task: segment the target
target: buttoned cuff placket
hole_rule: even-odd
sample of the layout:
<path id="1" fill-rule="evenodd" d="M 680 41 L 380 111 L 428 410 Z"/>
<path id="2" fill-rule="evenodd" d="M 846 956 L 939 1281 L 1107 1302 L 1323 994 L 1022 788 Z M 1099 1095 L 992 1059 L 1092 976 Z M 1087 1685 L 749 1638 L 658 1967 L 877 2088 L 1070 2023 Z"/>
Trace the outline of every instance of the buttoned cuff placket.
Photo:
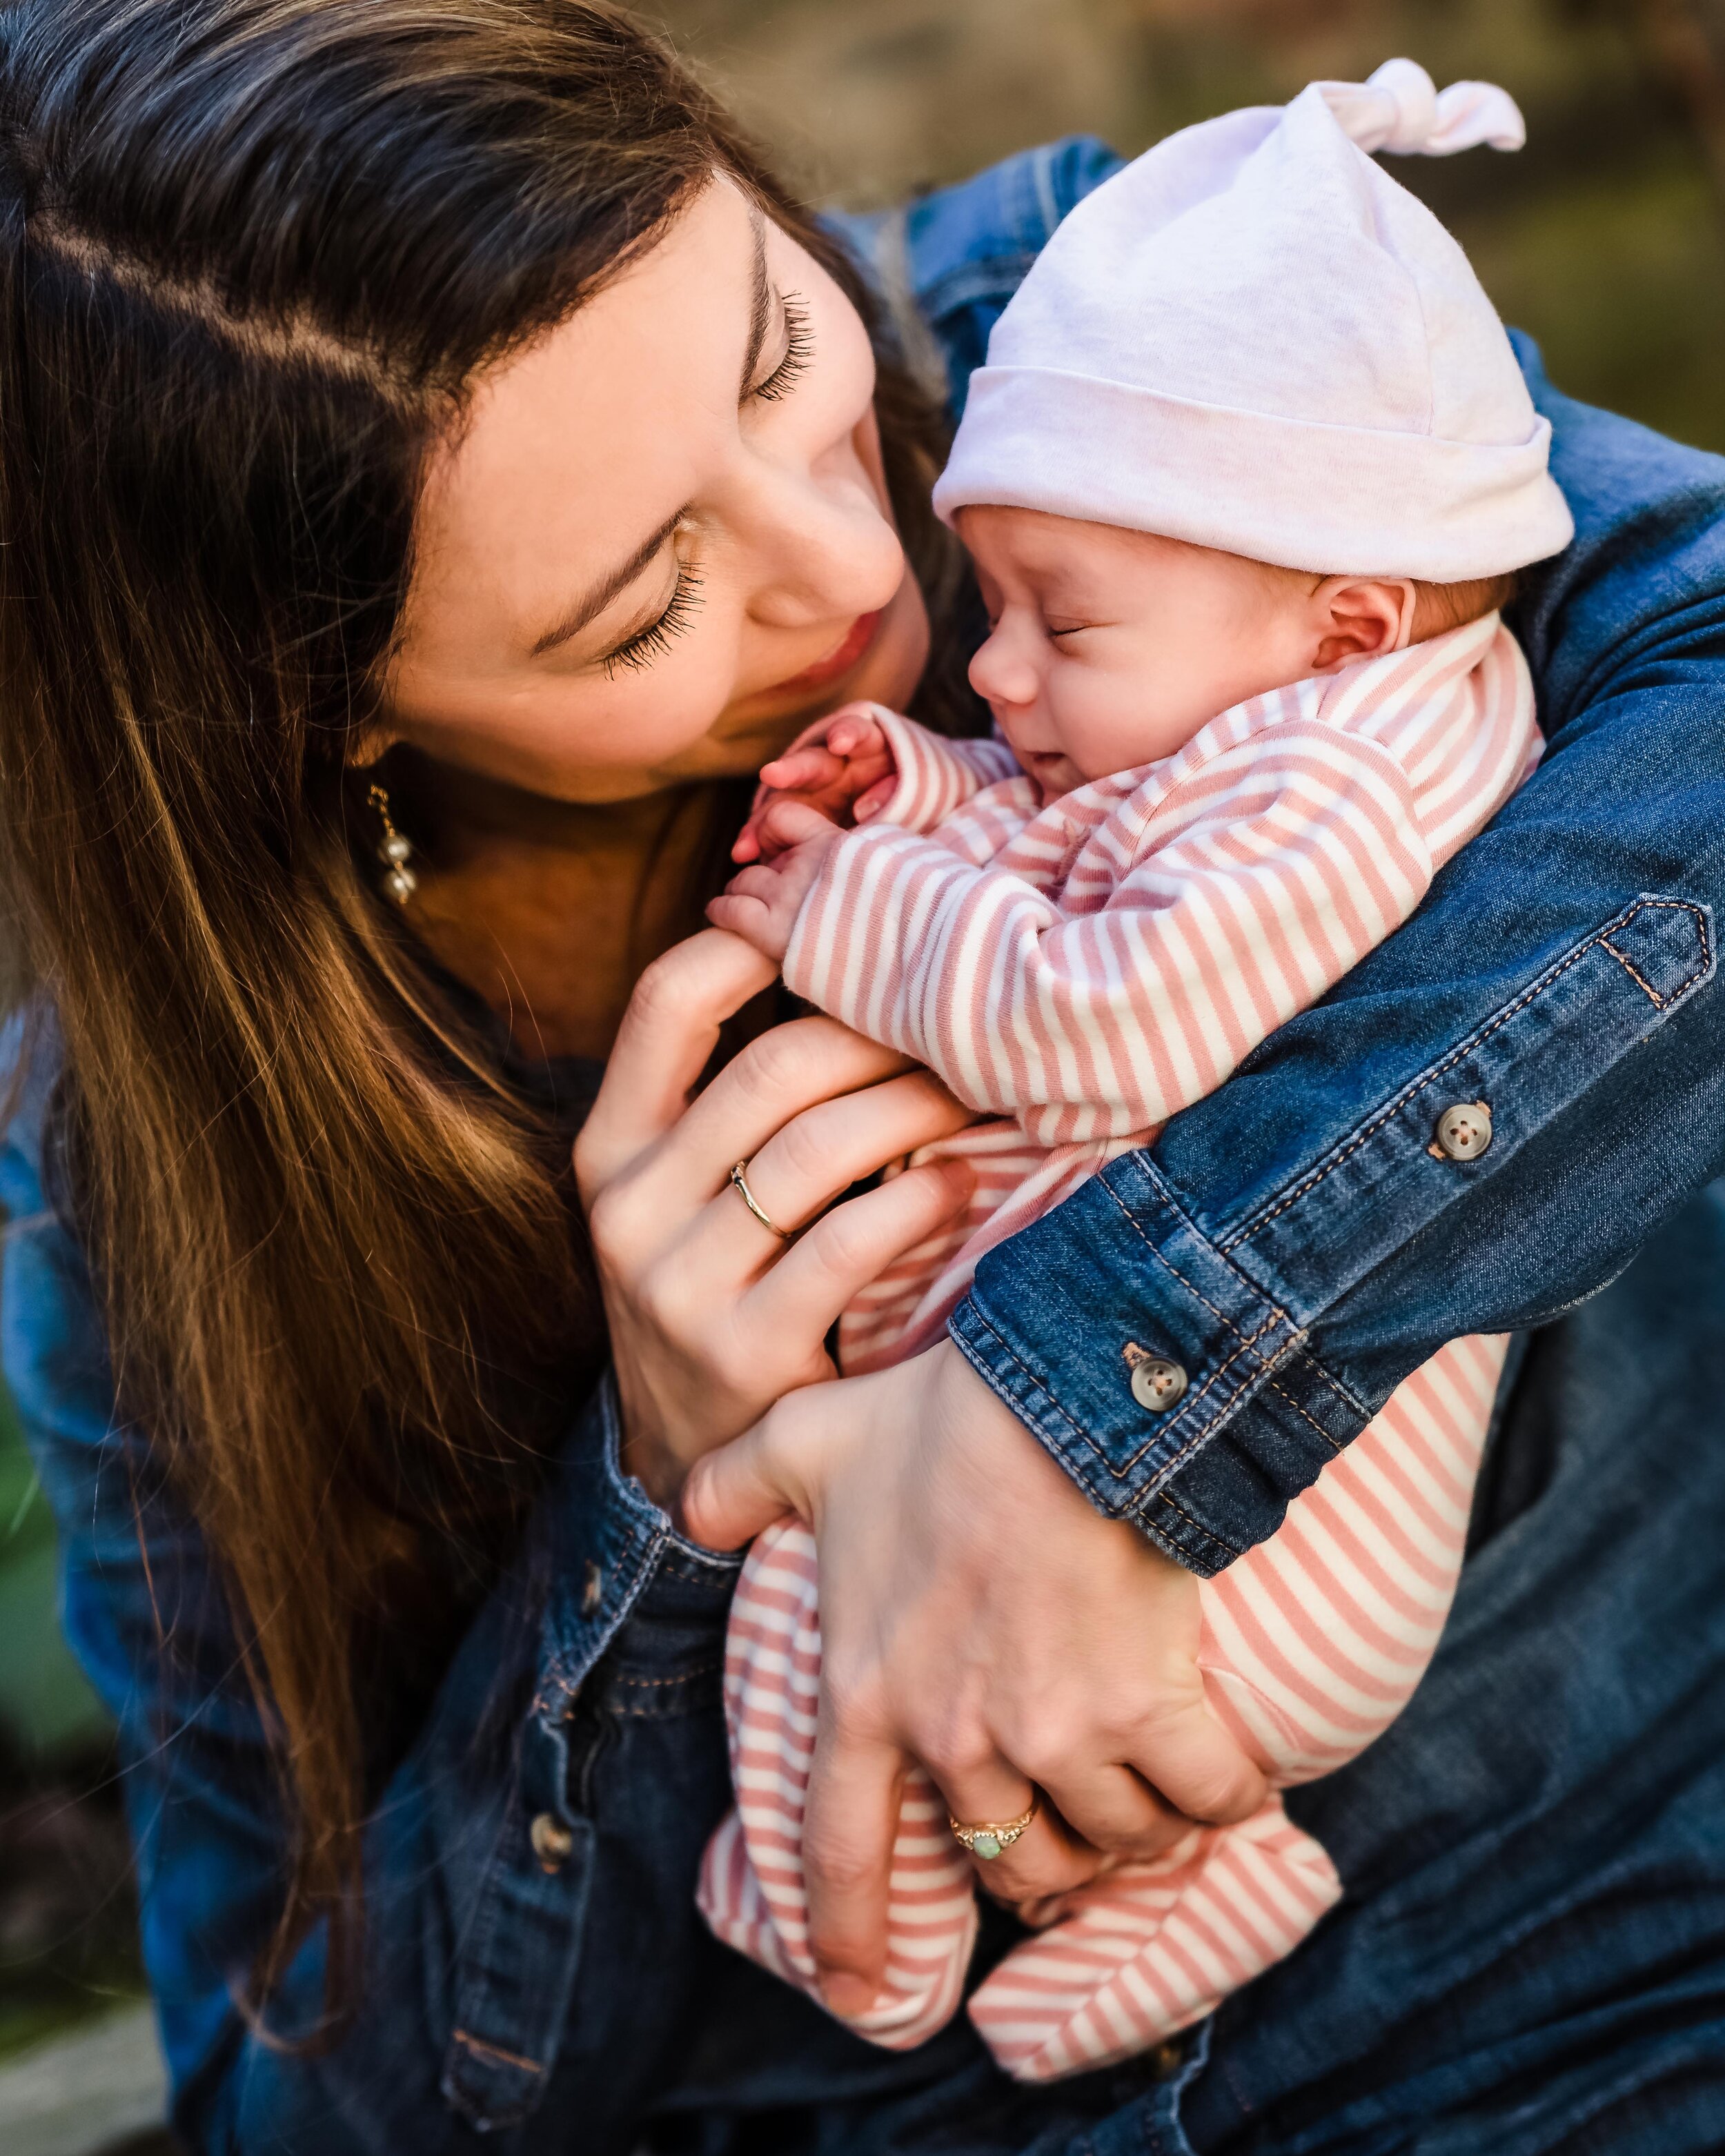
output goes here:
<path id="1" fill-rule="evenodd" d="M 1045 1218 L 987 1254 L 949 1331 L 965 1356 L 1109 1517 L 1130 1519 L 1169 1554 L 1199 1575 L 1211 1576 L 1277 1528 L 1290 1501 L 1372 1419 L 1389 1388 L 1368 1397 L 1348 1371 L 1326 1364 L 1313 1342 L 1337 1305 L 1465 1198 L 1510 1168 L 1521 1150 L 1714 978 L 1716 957 L 1711 910 L 1683 898 L 1642 895 L 1563 951 L 1459 1040 L 1281 1177 L 1271 1196 L 1234 1218 L 1224 1191 L 1199 1199 L 1175 1187 L 1148 1152 L 1116 1159 Z M 1482 1328 L 1462 1322 L 1423 1345 L 1428 1354 L 1454 1332 Z M 1392 1384 L 1424 1358 L 1416 1350 Z"/>
<path id="2" fill-rule="evenodd" d="M 556 2059 L 581 1958 L 583 1921 L 593 1861 L 594 1826 L 572 1802 L 571 1722 L 583 1684 L 623 1627 L 667 1553 L 703 1573 L 734 1574 L 742 1556 L 708 1551 L 686 1540 L 620 1464 L 621 1422 L 614 1379 L 607 1373 L 564 1456 L 546 1558 L 551 1585 L 541 1630 L 537 1685 L 516 1744 L 516 1769 L 480 1905 L 461 1943 L 454 2020 L 442 2076 L 444 2098 L 474 2124 L 488 2130 L 516 2123 L 532 2111 Z"/>

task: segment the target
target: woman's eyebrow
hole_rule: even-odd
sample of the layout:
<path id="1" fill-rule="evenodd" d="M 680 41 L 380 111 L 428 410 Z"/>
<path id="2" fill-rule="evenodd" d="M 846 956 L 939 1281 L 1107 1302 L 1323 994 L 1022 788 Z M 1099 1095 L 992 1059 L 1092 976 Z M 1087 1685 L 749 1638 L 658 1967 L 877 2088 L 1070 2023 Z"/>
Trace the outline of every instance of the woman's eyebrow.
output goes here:
<path id="1" fill-rule="evenodd" d="M 751 203 L 750 214 L 753 241 L 752 289 L 750 331 L 739 383 L 738 403 L 744 403 L 750 393 L 772 320 L 772 294 L 767 269 L 765 218 L 759 208 Z"/>
<path id="2" fill-rule="evenodd" d="M 536 658 L 571 639 L 598 617 L 625 588 L 633 582 L 660 552 L 687 514 L 686 508 L 680 508 L 644 542 L 636 552 L 575 603 L 559 622 L 539 636 L 531 646 L 530 655 Z"/>

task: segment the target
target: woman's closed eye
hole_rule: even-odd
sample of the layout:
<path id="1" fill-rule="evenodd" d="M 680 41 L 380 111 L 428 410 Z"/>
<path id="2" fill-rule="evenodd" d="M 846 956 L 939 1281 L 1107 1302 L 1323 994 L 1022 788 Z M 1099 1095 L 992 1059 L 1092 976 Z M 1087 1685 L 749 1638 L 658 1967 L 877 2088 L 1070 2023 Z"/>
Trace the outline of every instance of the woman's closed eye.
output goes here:
<path id="1" fill-rule="evenodd" d="M 750 390 L 750 398 L 761 402 L 778 402 L 788 396 L 809 368 L 814 355 L 814 340 L 810 309 L 802 295 L 792 290 L 781 295 L 780 304 L 783 328 L 783 344 L 781 356 L 769 374 Z"/>
<path id="2" fill-rule="evenodd" d="M 607 679 L 614 679 L 617 668 L 636 670 L 651 665 L 688 626 L 699 607 L 701 578 L 692 564 L 679 561 L 676 582 L 669 601 L 655 619 L 608 652 L 598 662 Z"/>
<path id="3" fill-rule="evenodd" d="M 680 562 L 676 584 L 665 608 L 654 621 L 612 649 L 598 662 L 608 680 L 614 678 L 617 669 L 636 670 L 651 665 L 688 626 L 698 608 L 701 579 L 692 565 Z M 748 392 L 751 399 L 773 403 L 787 398 L 813 362 L 814 339 L 809 308 L 801 295 L 793 291 L 781 295 L 783 337 L 781 354 L 770 372 Z"/>

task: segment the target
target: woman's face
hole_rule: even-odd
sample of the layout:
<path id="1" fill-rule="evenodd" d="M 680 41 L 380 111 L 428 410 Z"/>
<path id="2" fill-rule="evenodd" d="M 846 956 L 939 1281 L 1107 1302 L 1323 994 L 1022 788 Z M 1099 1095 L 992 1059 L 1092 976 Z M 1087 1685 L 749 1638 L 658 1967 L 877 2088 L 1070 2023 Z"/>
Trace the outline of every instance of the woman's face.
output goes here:
<path id="1" fill-rule="evenodd" d="M 388 689 L 386 735 L 461 769 L 569 803 L 618 802 L 684 782 L 752 773 L 810 718 L 855 696 L 902 704 L 927 657 L 927 619 L 891 522 L 873 409 L 874 361 L 863 322 L 834 280 L 726 178 L 705 189 L 649 254 L 567 323 L 482 377 L 460 431 L 433 462 L 421 507 L 415 572 Z"/>

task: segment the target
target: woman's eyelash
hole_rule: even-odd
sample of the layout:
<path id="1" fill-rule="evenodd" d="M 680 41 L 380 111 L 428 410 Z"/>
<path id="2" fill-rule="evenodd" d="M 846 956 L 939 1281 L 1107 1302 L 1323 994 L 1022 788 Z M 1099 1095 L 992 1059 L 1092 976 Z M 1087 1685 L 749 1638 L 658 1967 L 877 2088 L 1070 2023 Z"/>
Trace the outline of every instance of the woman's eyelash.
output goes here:
<path id="1" fill-rule="evenodd" d="M 699 604 L 701 579 L 691 568 L 680 564 L 677 583 L 669 602 L 659 619 L 608 654 L 601 664 L 607 680 L 614 679 L 616 667 L 636 671 L 652 664 L 688 626 Z"/>
<path id="2" fill-rule="evenodd" d="M 752 393 L 762 401 L 779 401 L 787 397 L 806 372 L 814 353 L 814 342 L 809 306 L 798 293 L 785 292 L 781 300 L 786 332 L 785 352 L 776 368 Z"/>

